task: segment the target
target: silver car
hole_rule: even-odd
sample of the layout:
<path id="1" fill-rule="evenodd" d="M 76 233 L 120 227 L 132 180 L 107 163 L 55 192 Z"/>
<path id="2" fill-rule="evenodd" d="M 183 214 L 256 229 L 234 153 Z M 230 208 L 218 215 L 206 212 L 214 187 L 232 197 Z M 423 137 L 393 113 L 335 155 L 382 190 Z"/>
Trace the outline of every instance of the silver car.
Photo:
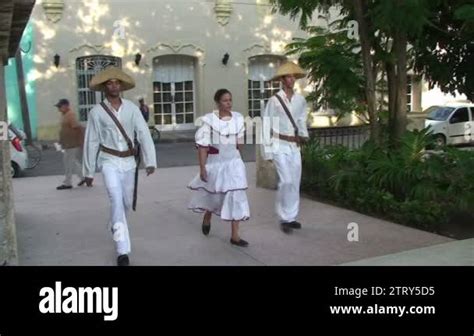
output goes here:
<path id="1" fill-rule="evenodd" d="M 28 166 L 28 154 L 24 145 L 24 133 L 10 125 L 8 130 L 10 146 L 11 166 L 11 173 L 12 177 L 17 177 L 21 176 L 23 172 Z"/>
<path id="2" fill-rule="evenodd" d="M 440 106 L 432 106 L 426 110 L 427 116 L 425 120 L 425 127 L 429 127 L 436 140 L 436 145 L 441 146 L 447 145 L 470 144 L 474 144 L 474 134 L 473 130 L 474 122 L 474 104 L 452 104 Z"/>

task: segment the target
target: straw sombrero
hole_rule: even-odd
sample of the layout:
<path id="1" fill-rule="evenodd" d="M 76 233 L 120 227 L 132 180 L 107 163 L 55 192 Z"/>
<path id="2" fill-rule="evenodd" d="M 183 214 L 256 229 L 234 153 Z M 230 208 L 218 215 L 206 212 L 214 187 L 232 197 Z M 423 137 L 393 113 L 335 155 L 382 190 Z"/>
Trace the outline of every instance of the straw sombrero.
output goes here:
<path id="1" fill-rule="evenodd" d="M 89 84 L 90 90 L 97 91 L 104 91 L 104 84 L 108 81 L 112 79 L 116 79 L 120 81 L 122 85 L 122 90 L 124 91 L 129 90 L 135 87 L 135 82 L 132 77 L 131 77 L 117 67 L 113 66 L 110 66 L 95 75 L 91 80 Z"/>
<path id="2" fill-rule="evenodd" d="M 272 79 L 273 80 L 279 80 L 282 76 L 289 75 L 293 75 L 298 79 L 303 78 L 307 75 L 306 74 L 302 68 L 298 65 L 292 62 L 286 62 L 279 67 L 276 74 Z"/>

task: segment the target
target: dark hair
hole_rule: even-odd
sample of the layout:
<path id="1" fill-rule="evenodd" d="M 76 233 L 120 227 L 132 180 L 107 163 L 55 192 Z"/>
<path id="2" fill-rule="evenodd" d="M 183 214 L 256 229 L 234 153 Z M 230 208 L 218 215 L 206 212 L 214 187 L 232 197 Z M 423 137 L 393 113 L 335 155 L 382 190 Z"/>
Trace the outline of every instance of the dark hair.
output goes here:
<path id="1" fill-rule="evenodd" d="M 220 89 L 215 93 L 214 100 L 217 104 L 221 99 L 223 95 L 228 94 L 232 95 L 230 91 L 226 89 Z"/>
<path id="2" fill-rule="evenodd" d="M 61 99 L 58 101 L 59 102 L 54 105 L 59 108 L 60 107 L 66 105 L 68 105 L 69 107 L 70 104 L 68 99 L 62 98 L 64 99 Z"/>

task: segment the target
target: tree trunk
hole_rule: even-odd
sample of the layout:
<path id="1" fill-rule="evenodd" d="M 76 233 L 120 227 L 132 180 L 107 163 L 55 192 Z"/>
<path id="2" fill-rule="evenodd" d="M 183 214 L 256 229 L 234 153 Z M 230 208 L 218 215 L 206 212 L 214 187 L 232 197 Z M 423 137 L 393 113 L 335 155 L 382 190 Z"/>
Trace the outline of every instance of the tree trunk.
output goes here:
<path id="1" fill-rule="evenodd" d="M 367 102 L 368 112 L 370 120 L 371 138 L 376 144 L 380 144 L 380 132 L 376 101 L 375 74 L 373 68 L 373 58 L 370 51 L 372 50 L 370 41 L 368 24 L 366 19 L 367 9 L 367 5 L 365 0 L 354 0 L 354 7 L 355 17 L 359 25 L 359 32 L 364 72 L 366 79 L 366 84 L 365 91 Z"/>
<path id="2" fill-rule="evenodd" d="M 388 119 L 388 130 L 390 139 L 393 139 L 395 133 L 393 128 L 395 116 L 396 104 L 396 71 L 395 66 L 392 62 L 388 61 L 385 64 L 387 74 L 388 96 L 388 110 L 389 114 Z"/>
<path id="3" fill-rule="evenodd" d="M 396 58 L 396 99 L 393 123 L 393 133 L 392 144 L 396 146 L 398 145 L 399 141 L 406 130 L 407 120 L 407 39 L 407 32 L 399 31 L 395 33 L 396 39 L 394 46 L 394 50 Z"/>
<path id="4" fill-rule="evenodd" d="M 27 144 L 32 144 L 32 135 L 30 119 L 26 93 L 24 76 L 23 65 L 21 55 L 21 48 L 18 49 L 15 55 L 16 66 L 20 103 L 22 114 L 24 130 L 26 135 L 26 140 L 25 140 Z"/>
<path id="5" fill-rule="evenodd" d="M 386 75 L 386 71 L 385 69 L 381 69 L 381 73 L 380 78 L 378 89 L 379 90 L 378 95 L 379 93 L 378 113 L 380 113 L 384 111 L 385 102 L 387 86 Z"/>
<path id="6" fill-rule="evenodd" d="M 11 165 L 10 158 L 10 145 L 9 141 L 0 141 L 0 266 L 8 264 L 17 264 L 17 255 L 16 234 L 14 218 L 14 214 L 13 195 L 10 169 Z M 6 97 L 4 83 L 4 69 L 2 57 L 0 55 L 0 121 L 6 123 L 7 119 Z"/>

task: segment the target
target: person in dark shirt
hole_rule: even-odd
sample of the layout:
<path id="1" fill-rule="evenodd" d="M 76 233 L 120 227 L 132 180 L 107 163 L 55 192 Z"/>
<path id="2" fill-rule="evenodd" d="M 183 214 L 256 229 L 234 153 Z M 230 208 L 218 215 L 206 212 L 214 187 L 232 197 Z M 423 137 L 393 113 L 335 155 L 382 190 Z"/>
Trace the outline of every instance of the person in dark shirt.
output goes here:
<path id="1" fill-rule="evenodd" d="M 148 123 L 149 117 L 149 109 L 147 105 L 145 104 L 144 99 L 145 98 L 140 98 L 139 101 L 139 107 L 142 114 L 146 122 Z"/>

